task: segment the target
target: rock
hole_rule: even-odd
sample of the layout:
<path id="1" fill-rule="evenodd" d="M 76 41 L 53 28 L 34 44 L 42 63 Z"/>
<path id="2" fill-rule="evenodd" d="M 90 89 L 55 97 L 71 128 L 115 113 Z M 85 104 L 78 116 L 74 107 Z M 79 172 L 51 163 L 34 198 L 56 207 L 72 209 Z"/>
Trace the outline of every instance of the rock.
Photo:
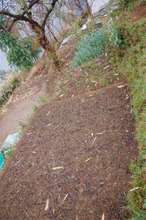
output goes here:
<path id="1" fill-rule="evenodd" d="M 20 132 L 16 132 L 18 133 L 15 133 L 8 135 L 1 147 L 2 152 L 3 151 L 6 151 L 12 148 L 18 143 L 21 138 L 22 134 Z"/>
<path id="2" fill-rule="evenodd" d="M 70 36 L 66 37 L 62 42 L 60 46 L 60 48 L 61 48 L 69 42 L 73 37 L 71 34 Z"/>
<path id="3" fill-rule="evenodd" d="M 98 12 L 97 11 L 97 16 L 104 16 L 108 14 L 109 10 L 108 5 L 109 7 L 109 4 L 105 4 L 104 6 L 103 4 L 103 8 L 102 6 Z"/>
<path id="4" fill-rule="evenodd" d="M 83 24 L 83 26 L 81 28 L 82 32 L 83 31 L 87 30 L 87 24 Z"/>
<path id="5" fill-rule="evenodd" d="M 89 4 L 90 5 L 91 5 L 92 14 L 95 15 L 104 8 L 105 8 L 108 3 L 109 5 L 109 0 L 101 0 L 103 1 L 99 0 L 95 0 L 94 3 L 92 0 L 88 0 Z"/>
<path id="6" fill-rule="evenodd" d="M 104 1 L 106 2 L 103 2 L 100 8 L 98 9 L 100 10 L 98 10 L 93 13 L 94 17 L 102 17 L 106 16 L 110 13 L 118 8 L 118 3 L 114 2 Z"/>

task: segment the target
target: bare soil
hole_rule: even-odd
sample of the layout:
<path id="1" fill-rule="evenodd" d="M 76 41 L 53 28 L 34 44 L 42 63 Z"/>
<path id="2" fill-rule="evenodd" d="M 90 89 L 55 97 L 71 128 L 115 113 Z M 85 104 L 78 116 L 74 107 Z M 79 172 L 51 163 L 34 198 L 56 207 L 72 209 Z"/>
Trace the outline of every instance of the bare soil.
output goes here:
<path id="1" fill-rule="evenodd" d="M 17 88 L 7 104 L 3 109 L 3 112 L 1 112 L 0 117 L 0 145 L 1 145 L 7 136 L 12 133 L 17 132 L 21 124 L 26 124 L 33 113 L 33 109 L 35 105 L 36 106 L 40 105 L 40 98 L 46 95 L 47 93 L 47 85 L 46 80 L 47 82 L 47 76 L 45 75 L 39 75 L 30 80 L 26 80 L 22 83 L 20 87 Z"/>
<path id="2" fill-rule="evenodd" d="M 146 3 L 145 2 L 143 3 L 139 6 L 137 7 L 136 8 L 133 13 L 132 16 L 133 21 L 137 21 L 143 18 L 146 18 Z"/>
<path id="3" fill-rule="evenodd" d="M 126 199 L 126 194 L 130 187 L 130 173 L 128 168 L 131 160 L 136 158 L 137 152 L 134 136 L 133 122 L 129 97 L 129 92 L 126 85 L 124 87 L 118 84 L 98 91 L 52 103 L 44 106 L 36 113 L 26 133 L 18 146 L 13 158 L 9 163 L 0 181 L 0 220 L 102 220 L 124 220 L 128 214 L 125 203 Z"/>

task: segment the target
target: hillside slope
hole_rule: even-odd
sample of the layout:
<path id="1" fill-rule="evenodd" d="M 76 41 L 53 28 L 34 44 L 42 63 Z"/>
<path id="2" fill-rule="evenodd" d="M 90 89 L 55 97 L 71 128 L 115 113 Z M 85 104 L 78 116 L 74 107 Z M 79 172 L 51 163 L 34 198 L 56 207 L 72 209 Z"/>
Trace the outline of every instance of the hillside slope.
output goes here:
<path id="1" fill-rule="evenodd" d="M 13 158 L 10 162 L 0 181 L 0 220 L 37 220 L 101 220 L 102 216 L 107 220 L 122 220 L 128 215 L 125 206 L 125 197 L 127 192 L 130 188 L 130 174 L 128 168 L 131 159 L 135 159 L 137 152 L 133 132 L 133 122 L 130 105 L 127 86 L 122 86 L 118 84 L 100 90 L 97 92 L 87 94 L 77 97 L 55 102 L 51 104 L 43 106 L 35 115 L 26 133 L 20 143 Z"/>

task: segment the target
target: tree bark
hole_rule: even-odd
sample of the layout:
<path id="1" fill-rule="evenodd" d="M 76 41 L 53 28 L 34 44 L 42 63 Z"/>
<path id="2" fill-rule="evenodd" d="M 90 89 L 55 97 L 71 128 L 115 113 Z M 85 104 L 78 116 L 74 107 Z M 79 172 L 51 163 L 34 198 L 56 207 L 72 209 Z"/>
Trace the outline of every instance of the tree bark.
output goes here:
<path id="1" fill-rule="evenodd" d="M 49 54 L 52 59 L 56 67 L 59 68 L 60 64 L 60 61 L 57 55 L 56 50 L 51 44 L 48 40 L 44 34 L 41 39 L 40 43 L 45 51 Z"/>
<path id="2" fill-rule="evenodd" d="M 51 43 L 48 39 L 47 37 L 44 29 L 37 27 L 39 26 L 31 25 L 32 30 L 37 34 L 38 39 L 39 43 L 45 51 L 46 52 L 49 54 L 47 55 L 51 57 L 53 61 L 55 66 L 59 69 L 60 65 L 60 61 L 57 55 L 56 50 L 51 44 Z"/>
<path id="3" fill-rule="evenodd" d="M 23 21 L 29 24 L 31 28 L 36 34 L 38 38 L 40 44 L 45 51 L 48 51 L 48 54 L 50 54 L 54 62 L 55 66 L 59 66 L 60 62 L 55 49 L 48 39 L 46 35 L 45 30 L 46 24 L 49 16 L 52 12 L 54 10 L 56 3 L 57 5 L 58 0 L 52 0 L 50 6 L 48 6 L 44 3 L 43 3 L 46 9 L 46 11 L 42 24 L 41 24 L 34 19 L 33 18 L 32 8 L 40 2 L 40 0 L 32 0 L 34 1 L 29 1 L 29 6 L 25 8 L 26 7 L 22 8 L 23 12 L 19 14 L 14 14 L 10 11 L 6 10 L 2 7 L 3 8 L 4 9 L 0 10 L 0 15 L 2 15 L 8 17 L 12 19 L 12 22 L 6 31 L 9 32 L 10 32 L 15 23 L 19 21 Z M 4 28 L 0 26 L 0 30 L 3 30 L 4 32 Z M 2 1 L 2 5 L 3 6 L 4 1 L 3 3 Z"/>

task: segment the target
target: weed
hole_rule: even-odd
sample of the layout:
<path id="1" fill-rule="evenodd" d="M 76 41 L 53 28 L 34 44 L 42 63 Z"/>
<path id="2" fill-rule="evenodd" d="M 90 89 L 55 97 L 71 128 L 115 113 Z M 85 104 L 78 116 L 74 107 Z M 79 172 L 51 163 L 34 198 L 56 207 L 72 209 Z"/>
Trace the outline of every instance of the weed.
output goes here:
<path id="1" fill-rule="evenodd" d="M 7 84 L 2 88 L 2 91 L 0 91 L 0 108 L 2 108 L 2 107 L 8 100 L 12 94 L 15 89 L 20 85 L 20 81 L 19 78 L 16 77 L 14 78 Z"/>
<path id="2" fill-rule="evenodd" d="M 10 148 L 4 151 L 5 156 L 11 159 L 12 158 L 16 147 L 14 145 L 13 148 Z"/>
<path id="3" fill-rule="evenodd" d="M 40 105 L 46 104 L 48 101 L 48 97 L 46 96 L 41 96 L 39 97 Z"/>
<path id="4" fill-rule="evenodd" d="M 36 106 L 33 106 L 33 110 L 34 114 L 38 109 L 38 106 L 34 105 Z"/>

